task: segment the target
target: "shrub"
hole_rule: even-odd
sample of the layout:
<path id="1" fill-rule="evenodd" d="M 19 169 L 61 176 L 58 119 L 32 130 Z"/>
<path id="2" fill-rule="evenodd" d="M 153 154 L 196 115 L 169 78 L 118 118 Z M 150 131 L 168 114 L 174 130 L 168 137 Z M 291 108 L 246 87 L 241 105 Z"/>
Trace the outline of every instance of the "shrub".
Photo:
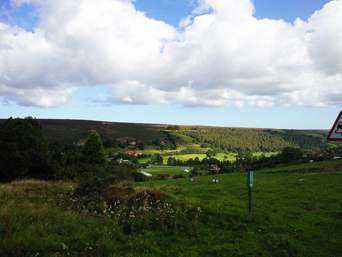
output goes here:
<path id="1" fill-rule="evenodd" d="M 71 167 L 60 168 L 56 171 L 55 176 L 54 176 L 56 180 L 73 180 L 79 176 L 79 174 L 76 167 L 71 166 Z"/>
<path id="2" fill-rule="evenodd" d="M 139 193 L 134 194 L 129 200 L 129 203 L 132 205 L 138 205 L 146 201 L 150 203 L 160 202 L 164 199 L 168 197 L 166 194 L 155 190 L 149 189 L 138 192 Z"/>
<path id="3" fill-rule="evenodd" d="M 102 177 L 97 176 L 90 172 L 88 172 L 83 174 L 79 183 L 75 190 L 75 193 L 82 196 L 93 196 L 105 188 L 108 184 L 105 179 L 101 178 Z"/>
<path id="4" fill-rule="evenodd" d="M 111 188 L 106 188 L 101 191 L 100 194 L 104 199 L 107 203 L 113 205 L 118 202 L 123 203 L 125 202 L 126 196 L 126 192 L 127 192 L 124 188 L 114 187 L 109 187 Z M 135 192 L 134 189 L 133 191 Z"/>
<path id="5" fill-rule="evenodd" d="M 132 171 L 132 176 L 134 180 L 134 181 L 139 182 L 141 182 L 145 181 L 146 177 L 142 174 L 136 171 Z"/>

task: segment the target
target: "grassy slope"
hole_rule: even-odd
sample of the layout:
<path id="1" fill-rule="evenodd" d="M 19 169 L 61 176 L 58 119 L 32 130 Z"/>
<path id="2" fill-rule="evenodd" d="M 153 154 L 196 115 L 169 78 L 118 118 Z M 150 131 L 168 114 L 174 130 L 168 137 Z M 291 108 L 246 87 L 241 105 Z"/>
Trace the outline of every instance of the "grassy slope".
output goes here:
<path id="1" fill-rule="evenodd" d="M 341 165 L 341 161 L 337 160 L 331 160 L 329 161 L 317 162 L 301 164 L 299 165 L 281 166 L 282 167 L 271 168 L 258 171 L 256 172 L 262 172 L 279 171 L 286 170 L 305 169 L 315 168 L 332 167 L 338 167 Z"/>
<path id="2" fill-rule="evenodd" d="M 342 256 L 341 244 L 342 240 L 342 208 L 341 204 L 342 186 L 342 173 L 296 174 L 273 174 L 255 173 L 252 198 L 252 223 L 246 223 L 247 211 L 246 174 L 229 174 L 214 176 L 219 179 L 219 184 L 212 184 L 212 176 L 195 177 L 194 183 L 187 179 L 181 179 L 170 181 L 154 181 L 135 184 L 119 185 L 128 188 L 132 187 L 137 191 L 149 188 L 167 193 L 171 197 L 165 201 L 183 214 L 191 212 L 190 220 L 180 223 L 181 227 L 174 229 L 159 228 L 138 230 L 125 233 L 125 228 L 109 218 L 93 214 L 75 211 L 72 204 L 62 206 L 58 204 L 58 199 L 71 197 L 65 195 L 76 185 L 63 182 L 56 183 L 29 181 L 16 182 L 15 185 L 8 184 L 0 185 L 0 234 L 5 236 L 0 237 L 0 256 L 36 256 L 36 252 L 43 256 L 64 256 L 77 254 L 81 256 L 242 256 L 250 255 L 259 256 Z M 129 222 L 139 222 L 138 216 Z"/>

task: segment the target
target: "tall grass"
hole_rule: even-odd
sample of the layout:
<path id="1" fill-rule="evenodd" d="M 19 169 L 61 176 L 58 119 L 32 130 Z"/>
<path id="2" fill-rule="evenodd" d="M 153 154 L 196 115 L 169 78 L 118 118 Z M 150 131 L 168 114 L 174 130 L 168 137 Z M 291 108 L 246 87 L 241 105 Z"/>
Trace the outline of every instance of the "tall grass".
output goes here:
<path id="1" fill-rule="evenodd" d="M 124 182 L 110 187 L 95 197 L 82 196 L 75 194 L 76 184 L 64 182 L 24 181 L 0 185 L 0 256 L 341 256 L 342 228 L 342 208 L 341 204 L 342 186 L 342 177 L 341 173 L 307 174 L 269 174 L 255 173 L 252 195 L 252 221 L 247 223 L 247 194 L 245 174 L 227 174 L 214 176 L 220 181 L 216 184 L 212 183 L 212 176 L 195 177 L 194 181 L 183 179 L 168 181 L 155 181 L 140 183 Z"/>

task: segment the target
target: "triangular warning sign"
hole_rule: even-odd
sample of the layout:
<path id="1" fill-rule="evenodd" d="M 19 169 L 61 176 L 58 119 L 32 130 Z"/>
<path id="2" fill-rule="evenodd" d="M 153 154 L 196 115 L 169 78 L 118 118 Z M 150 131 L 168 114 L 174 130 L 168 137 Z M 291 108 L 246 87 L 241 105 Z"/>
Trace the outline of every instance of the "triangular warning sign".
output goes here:
<path id="1" fill-rule="evenodd" d="M 328 135 L 327 140 L 330 141 L 342 141 L 342 111 L 341 111 L 334 124 Z"/>

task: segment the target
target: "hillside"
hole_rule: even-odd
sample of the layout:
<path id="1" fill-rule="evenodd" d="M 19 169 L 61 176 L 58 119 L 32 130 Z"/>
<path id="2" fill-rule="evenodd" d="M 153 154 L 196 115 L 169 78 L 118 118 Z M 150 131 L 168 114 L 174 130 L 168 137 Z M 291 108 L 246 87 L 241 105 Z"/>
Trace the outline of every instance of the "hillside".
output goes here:
<path id="1" fill-rule="evenodd" d="M 329 147 L 325 139 L 325 134 L 300 130 L 285 130 L 267 129 L 217 128 L 191 128 L 193 129 L 181 130 L 183 134 L 195 139 L 197 142 L 206 143 L 212 146 L 224 149 L 229 152 L 235 151 L 238 149 L 256 152 L 263 151 L 261 152 L 280 151 L 285 147 L 295 147 L 305 150 L 323 149 Z"/>
<path id="2" fill-rule="evenodd" d="M 329 148 L 329 145 L 325 139 L 327 131 L 301 130 L 259 129 L 239 128 L 230 128 L 195 126 L 176 126 L 180 128 L 174 129 L 170 125 L 152 124 L 124 123 L 77 120 L 39 120 L 43 126 L 45 134 L 49 142 L 71 142 L 76 143 L 85 139 L 91 130 L 97 130 L 101 136 L 103 140 L 109 139 L 113 140 L 123 138 L 127 140 L 139 141 L 147 143 L 157 140 L 161 140 L 165 139 L 165 131 L 173 136 L 174 142 L 180 150 L 188 148 L 201 151 L 206 151 L 199 146 L 206 142 L 208 148 L 215 147 L 227 152 L 233 152 L 239 150 L 249 150 L 253 152 L 271 152 L 278 151 L 287 146 L 297 147 L 303 150 L 312 150 Z"/>
<path id="3" fill-rule="evenodd" d="M 56 141 L 69 142 L 78 142 L 86 139 L 91 130 L 97 130 L 103 139 L 114 139 L 126 137 L 134 139 L 138 139 L 144 141 L 156 140 L 165 136 L 160 132 L 159 125 L 148 124 L 128 123 L 106 122 L 98 121 L 76 120 L 39 120 L 43 127 L 45 134 L 47 138 L 50 142 Z"/>
<path id="4" fill-rule="evenodd" d="M 236 152 L 239 150 L 255 152 L 276 152 L 288 146 L 300 148 L 303 151 L 313 151 L 326 149 L 337 143 L 328 143 L 325 139 L 328 132 L 324 130 L 293 130 L 271 129 L 241 128 L 231 128 L 200 126 L 174 126 L 158 124 L 150 124 L 128 123 L 110 122 L 79 120 L 67 120 L 41 119 L 40 121 L 43 127 L 46 138 L 51 143 L 57 142 L 62 144 L 71 143 L 75 144 L 85 141 L 91 130 L 97 130 L 101 137 L 103 142 L 107 140 L 129 143 L 129 142 L 142 143 L 153 146 L 159 146 L 161 150 L 173 149 L 179 151 L 189 149 L 199 152 L 205 152 L 211 148 L 216 148 L 218 152 Z"/>

